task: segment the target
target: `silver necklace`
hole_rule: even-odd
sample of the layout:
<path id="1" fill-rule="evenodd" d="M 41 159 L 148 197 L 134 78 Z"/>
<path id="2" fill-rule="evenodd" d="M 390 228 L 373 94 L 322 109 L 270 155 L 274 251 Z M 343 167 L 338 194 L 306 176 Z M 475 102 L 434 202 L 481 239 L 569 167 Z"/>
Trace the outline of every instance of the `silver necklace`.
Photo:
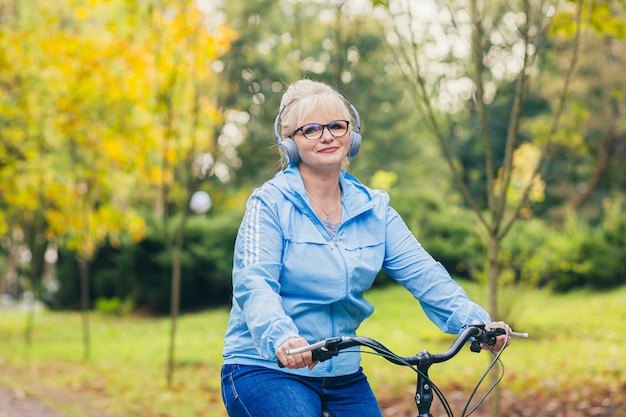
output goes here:
<path id="1" fill-rule="evenodd" d="M 332 219 L 331 215 L 335 210 L 337 206 L 336 202 L 330 211 L 326 211 L 319 201 L 314 197 L 307 191 L 305 190 L 306 193 L 309 197 L 311 199 L 316 203 L 323 212 L 325 214 L 327 222 L 332 223 Z"/>

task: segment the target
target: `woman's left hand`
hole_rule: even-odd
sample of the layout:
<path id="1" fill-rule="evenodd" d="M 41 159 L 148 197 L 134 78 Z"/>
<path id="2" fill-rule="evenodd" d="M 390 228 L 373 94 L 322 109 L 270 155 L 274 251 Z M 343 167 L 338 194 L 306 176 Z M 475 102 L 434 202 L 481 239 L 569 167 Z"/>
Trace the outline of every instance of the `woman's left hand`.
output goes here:
<path id="1" fill-rule="evenodd" d="M 496 339 L 496 343 L 490 348 L 492 349 L 497 352 L 510 345 L 511 336 L 503 335 L 499 335 Z M 486 329 L 501 328 L 505 329 L 510 334 L 512 330 L 509 325 L 502 321 L 496 321 L 498 322 L 493 322 L 485 326 Z M 480 346 L 484 349 L 490 349 L 484 344 Z"/>

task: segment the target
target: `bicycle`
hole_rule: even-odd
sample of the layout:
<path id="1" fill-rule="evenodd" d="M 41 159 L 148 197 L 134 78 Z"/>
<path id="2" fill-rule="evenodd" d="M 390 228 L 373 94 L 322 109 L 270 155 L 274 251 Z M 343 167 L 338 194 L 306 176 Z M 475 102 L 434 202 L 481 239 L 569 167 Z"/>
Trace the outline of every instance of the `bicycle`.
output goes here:
<path id="1" fill-rule="evenodd" d="M 444 395 L 428 376 L 429 369 L 433 364 L 446 362 L 454 357 L 470 341 L 470 351 L 478 353 L 482 350 L 481 345 L 487 345 L 494 357 L 476 384 L 462 412 L 462 417 L 466 417 L 472 414 L 482 403 L 504 376 L 504 366 L 500 357 L 505 348 L 507 343 L 497 352 L 490 348 L 495 344 L 497 335 L 514 336 L 528 338 L 528 333 L 508 332 L 503 328 L 486 329 L 485 324 L 481 322 L 474 322 L 463 330 L 445 352 L 432 354 L 425 350 L 413 356 L 399 356 L 379 342 L 371 338 L 356 336 L 348 337 L 344 336 L 327 338 L 307 346 L 290 350 L 285 353 L 294 354 L 312 351 L 313 361 L 323 362 L 337 356 L 341 351 L 370 353 L 380 356 L 397 365 L 411 367 L 417 374 L 415 401 L 418 412 L 418 417 L 433 417 L 430 411 L 434 398 L 433 392 L 442 403 L 444 409 L 449 417 L 453 417 L 453 412 Z M 478 401 L 476 405 L 470 409 L 470 405 L 480 386 L 490 371 L 496 364 L 500 365 L 501 372 L 499 376 Z M 345 350 L 356 346 L 368 348 L 372 351 L 355 350 L 349 351 Z M 324 408 L 322 417 L 334 417 L 330 411 Z"/>

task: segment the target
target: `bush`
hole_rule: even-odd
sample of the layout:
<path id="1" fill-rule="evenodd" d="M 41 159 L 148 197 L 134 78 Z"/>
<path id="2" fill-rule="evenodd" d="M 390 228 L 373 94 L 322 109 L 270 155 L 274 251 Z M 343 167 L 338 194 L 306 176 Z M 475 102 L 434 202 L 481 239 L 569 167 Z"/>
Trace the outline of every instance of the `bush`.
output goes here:
<path id="1" fill-rule="evenodd" d="M 581 288 L 600 289 L 608 289 L 616 287 L 626 282 L 626 214 L 623 209 L 623 196 L 606 201 L 603 221 L 599 227 L 594 227 L 583 221 L 574 213 L 570 214 L 561 229 L 556 229 L 537 219 L 518 222 L 503 243 L 502 257 L 505 267 L 514 271 L 515 281 L 539 287 L 548 287 L 560 292 Z"/>
<path id="2" fill-rule="evenodd" d="M 574 259 L 574 264 L 579 268 L 572 268 L 555 277 L 553 284 L 556 291 L 565 291 L 580 287 L 588 287 L 594 289 L 611 289 L 623 284 L 626 280 L 626 213 L 624 209 L 625 199 L 623 194 L 610 199 L 606 199 L 604 203 L 604 213 L 602 221 L 599 227 L 593 227 L 583 223 L 573 214 L 573 220 L 569 223 L 571 227 L 581 231 L 578 250 Z"/>
<path id="3" fill-rule="evenodd" d="M 90 265 L 90 302 L 101 300 L 98 308 L 112 309 L 110 300 L 125 300 L 119 304 L 129 303 L 137 309 L 152 314 L 164 314 L 169 312 L 170 306 L 172 259 L 163 241 L 163 234 L 154 221 L 148 234 L 139 244 L 124 240 L 119 248 L 106 244 L 100 248 Z M 181 292 L 180 305 L 181 311 L 189 311 L 229 304 L 231 293 L 231 276 L 234 243 L 242 214 L 232 212 L 216 216 L 193 216 L 188 219 L 181 258 Z M 61 250 L 57 270 L 59 281 L 59 291 L 53 296 L 52 306 L 59 309 L 76 309 L 80 307 L 80 281 L 78 268 L 74 254 Z M 179 223 L 174 219 L 173 224 Z"/>
<path id="4" fill-rule="evenodd" d="M 131 300 L 126 300 L 122 301 L 117 296 L 112 298 L 100 298 L 96 299 L 95 304 L 95 310 L 105 314 L 112 315 L 117 315 L 122 316 L 127 315 L 132 312 L 134 308 Z"/>
<path id="5" fill-rule="evenodd" d="M 412 192 L 392 196 L 392 204 L 397 210 L 413 233 L 427 251 L 447 269 L 452 275 L 462 278 L 473 278 L 473 271 L 481 266 L 486 256 L 485 248 L 476 230 L 477 218 L 473 211 L 441 199 L 431 194 L 416 190 Z"/>

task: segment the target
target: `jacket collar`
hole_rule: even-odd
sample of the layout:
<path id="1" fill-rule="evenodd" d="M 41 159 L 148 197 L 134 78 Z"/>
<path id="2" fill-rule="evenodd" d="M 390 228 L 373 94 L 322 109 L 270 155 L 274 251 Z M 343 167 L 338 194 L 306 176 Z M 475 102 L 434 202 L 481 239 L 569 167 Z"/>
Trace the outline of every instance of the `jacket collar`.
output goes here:
<path id="1" fill-rule="evenodd" d="M 356 178 L 346 171 L 342 170 L 340 174 L 339 181 L 343 193 L 342 201 L 347 217 L 351 218 L 369 209 L 373 206 L 373 200 L 371 191 Z M 278 172 L 270 182 L 275 187 L 302 212 L 314 214 L 311 211 L 310 206 L 306 203 L 307 199 L 306 192 L 298 166 L 290 166 L 284 170 Z"/>

